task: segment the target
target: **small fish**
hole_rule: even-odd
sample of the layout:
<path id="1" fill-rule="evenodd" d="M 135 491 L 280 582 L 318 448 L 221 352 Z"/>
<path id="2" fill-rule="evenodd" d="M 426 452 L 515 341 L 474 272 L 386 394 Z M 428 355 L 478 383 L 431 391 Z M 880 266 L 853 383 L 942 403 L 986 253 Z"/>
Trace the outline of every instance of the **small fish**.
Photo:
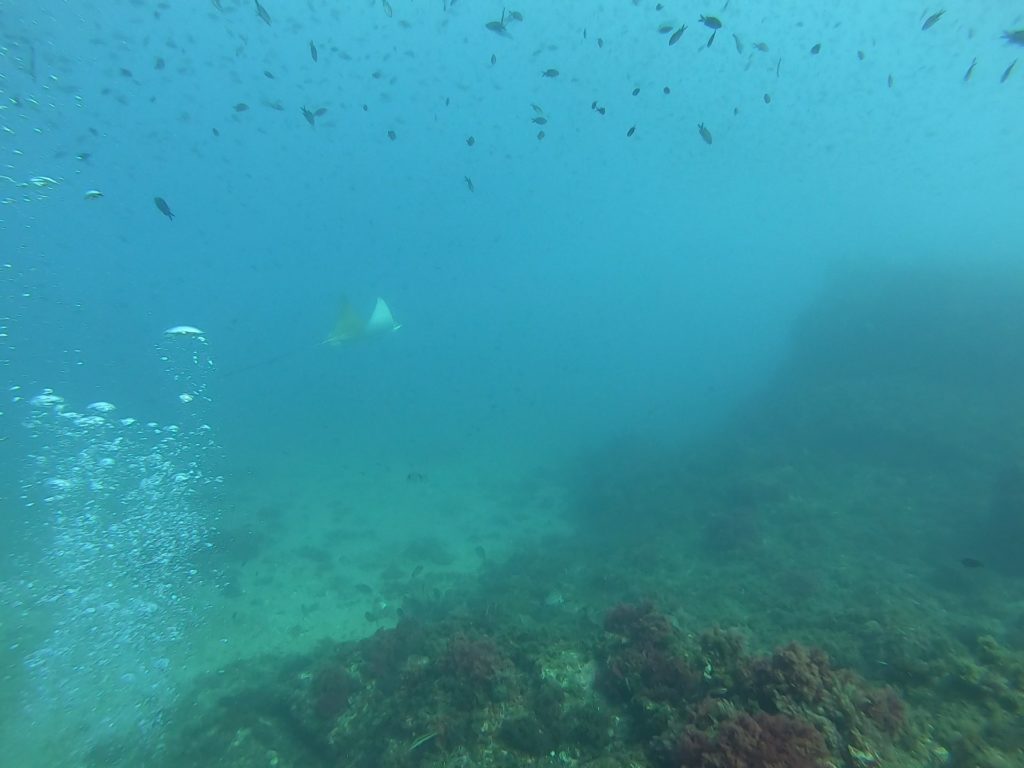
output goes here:
<path id="1" fill-rule="evenodd" d="M 513 21 L 522 22 L 524 19 L 523 15 L 519 12 L 514 10 L 513 11 L 509 11 L 508 15 L 509 19 Z"/>
<path id="2" fill-rule="evenodd" d="M 684 24 L 674 31 L 669 39 L 668 44 L 669 46 L 673 46 L 681 39 L 687 28 L 688 27 Z"/>
<path id="3" fill-rule="evenodd" d="M 238 113 L 248 111 L 250 107 L 246 103 L 242 102 L 234 104 L 233 110 Z"/>
<path id="4" fill-rule="evenodd" d="M 165 60 L 161 57 L 157 57 L 154 63 L 154 70 L 163 70 L 165 67 Z"/>
<path id="5" fill-rule="evenodd" d="M 309 40 L 309 48 L 311 57 L 314 62 L 318 62 L 318 52 L 313 40 Z"/>
<path id="6" fill-rule="evenodd" d="M 173 221 L 174 216 L 167 202 L 161 197 L 154 197 L 154 204 L 159 211 Z"/>
<path id="7" fill-rule="evenodd" d="M 736 49 L 739 54 L 743 54 L 744 47 L 742 42 L 738 35 L 734 33 L 733 36 L 735 44 Z"/>
<path id="8" fill-rule="evenodd" d="M 972 76 L 977 63 L 977 59 L 975 57 L 966 71 L 963 77 L 963 82 L 965 83 L 969 82 Z"/>
<path id="9" fill-rule="evenodd" d="M 415 567 L 411 573 L 410 578 L 414 579 L 422 573 L 424 569 L 424 565 L 420 564 Z"/>
<path id="10" fill-rule="evenodd" d="M 723 26 L 721 21 L 717 17 L 701 15 L 698 20 L 711 30 L 718 30 Z"/>
<path id="11" fill-rule="evenodd" d="M 663 94 L 668 95 L 672 92 L 671 91 L 670 87 L 666 85 L 666 86 L 663 87 Z"/>
<path id="12" fill-rule="evenodd" d="M 467 176 L 464 176 L 464 180 L 466 184 L 469 191 L 471 192 L 475 192 L 475 186 L 471 178 Z"/>
<path id="13" fill-rule="evenodd" d="M 536 114 L 543 115 L 544 111 L 542 107 L 535 103 L 531 103 L 531 107 Z"/>
<path id="14" fill-rule="evenodd" d="M 673 25 L 669 23 L 664 23 L 658 26 L 658 30 L 659 34 L 667 34 L 673 31 Z"/>
<path id="15" fill-rule="evenodd" d="M 511 36 L 506 27 L 504 20 L 500 21 L 490 21 L 485 24 L 485 28 L 504 37 L 511 37 Z"/>
<path id="16" fill-rule="evenodd" d="M 890 89 L 893 87 L 894 83 L 894 79 L 892 74 L 889 74 L 887 80 L 887 84 Z"/>
<path id="17" fill-rule="evenodd" d="M 858 60 L 863 61 L 865 58 L 865 54 L 863 50 L 858 50 L 857 53 Z"/>
<path id="18" fill-rule="evenodd" d="M 212 133 L 215 137 L 219 137 L 220 133 L 218 129 L 214 127 L 214 128 L 211 129 Z"/>
<path id="19" fill-rule="evenodd" d="M 770 50 L 768 45 L 763 42 L 757 42 L 752 45 L 755 49 L 761 52 L 767 52 Z"/>
<path id="20" fill-rule="evenodd" d="M 1001 37 L 1008 43 L 1011 44 L 1024 46 L 1024 29 L 1017 29 L 1019 30 L 1005 31 Z"/>
<path id="21" fill-rule="evenodd" d="M 640 87 L 637 87 L 633 89 L 632 94 L 634 97 L 640 94 Z"/>
<path id="22" fill-rule="evenodd" d="M 397 136 L 396 132 L 393 130 L 388 130 L 386 136 L 392 141 L 396 140 Z"/>
<path id="23" fill-rule="evenodd" d="M 943 9 L 930 15 L 924 22 L 922 26 L 922 31 L 926 31 L 936 24 L 941 19 L 945 12 Z"/>
<path id="24" fill-rule="evenodd" d="M 603 38 L 598 37 L 597 41 L 597 45 L 599 48 L 603 48 L 604 42 Z"/>
<path id="25" fill-rule="evenodd" d="M 93 189 L 94 190 L 89 190 L 84 193 L 84 199 L 89 200 L 94 200 L 102 198 L 105 195 L 101 191 Z"/>
<path id="26" fill-rule="evenodd" d="M 811 47 L 810 52 L 811 55 L 818 55 L 821 50 L 821 43 L 816 43 Z"/>
<path id="27" fill-rule="evenodd" d="M 537 139 L 538 141 L 542 141 L 545 137 L 546 136 L 545 131 L 541 130 L 537 132 Z"/>
<path id="28" fill-rule="evenodd" d="M 764 93 L 763 98 L 764 103 L 766 104 L 770 104 L 772 99 L 771 100 L 771 95 L 767 93 Z"/>
<path id="29" fill-rule="evenodd" d="M 636 125 L 633 125 L 627 130 L 626 135 L 627 138 L 632 137 L 635 133 L 636 129 Z"/>
<path id="30" fill-rule="evenodd" d="M 259 1 L 260 0 L 254 0 L 255 4 L 256 12 L 258 16 L 268 26 L 272 24 L 270 15 Z"/>
<path id="31" fill-rule="evenodd" d="M 466 138 L 466 144 L 471 147 L 474 146 L 475 142 L 475 138 L 471 135 Z"/>
<path id="32" fill-rule="evenodd" d="M 264 70 L 263 72 L 264 76 L 268 79 L 275 79 L 275 75 L 271 72 L 268 70 Z"/>
<path id="33" fill-rule="evenodd" d="M 490 60 L 491 65 L 493 66 L 496 64 L 497 58 L 496 60 L 496 55 L 492 53 Z"/>
<path id="34" fill-rule="evenodd" d="M 1014 69 L 1017 62 L 1016 58 L 1004 71 L 1000 79 L 1000 83 L 1005 83 L 1010 76 Z"/>
<path id="35" fill-rule="evenodd" d="M 699 123 L 698 128 L 699 134 L 704 141 L 710 146 L 713 142 L 713 138 L 711 133 L 706 127 L 703 123 Z"/>
<path id="36" fill-rule="evenodd" d="M 709 49 L 715 40 L 717 33 L 717 29 L 711 33 L 706 44 L 707 49 L 708 47 Z"/>
<path id="37" fill-rule="evenodd" d="M 559 77 L 560 73 L 557 69 L 550 68 L 542 72 L 542 77 L 549 78 L 553 79 Z"/>
<path id="38" fill-rule="evenodd" d="M 133 74 L 131 70 L 126 68 L 119 68 L 119 73 L 124 77 L 128 78 L 132 78 Z"/>
<path id="39" fill-rule="evenodd" d="M 548 122 L 546 117 L 540 116 L 532 118 L 532 122 L 539 125 L 544 125 Z"/>
<path id="40" fill-rule="evenodd" d="M 393 17 L 393 11 L 392 7 L 388 1 L 389 0 L 382 0 L 382 7 L 386 16 L 390 18 Z"/>
<path id="41" fill-rule="evenodd" d="M 320 117 L 327 113 L 327 107 L 320 107 L 315 110 L 314 114 L 316 117 Z"/>
<path id="42" fill-rule="evenodd" d="M 306 120 L 310 125 L 315 127 L 315 113 L 304 106 L 300 108 L 303 115 Z"/>
<path id="43" fill-rule="evenodd" d="M 965 557 L 960 560 L 961 565 L 966 568 L 970 569 L 974 569 L 983 567 L 984 563 L 980 560 L 972 557 Z"/>

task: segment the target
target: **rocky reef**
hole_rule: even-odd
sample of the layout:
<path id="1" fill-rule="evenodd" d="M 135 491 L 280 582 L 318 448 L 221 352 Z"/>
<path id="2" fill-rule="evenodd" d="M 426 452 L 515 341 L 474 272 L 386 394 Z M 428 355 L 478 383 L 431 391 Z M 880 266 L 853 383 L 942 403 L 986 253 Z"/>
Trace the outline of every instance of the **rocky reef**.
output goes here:
<path id="1" fill-rule="evenodd" d="M 538 619 L 487 610 L 408 618 L 357 643 L 328 643 L 309 655 L 248 661 L 198 684 L 188 703 L 169 715 L 166 738 L 158 753 L 126 757 L 125 764 L 164 766 L 264 766 L 390 768 L 429 766 L 650 766 L 654 768 L 861 768 L 872 765 L 932 765 L 903 700 L 894 689 L 871 685 L 852 672 L 835 668 L 823 652 L 792 644 L 763 655 L 748 653 L 739 635 L 716 628 L 688 634 L 648 602 L 612 606 L 598 622 L 566 612 Z M 108 765 L 117 763 L 109 749 L 101 755 Z"/>

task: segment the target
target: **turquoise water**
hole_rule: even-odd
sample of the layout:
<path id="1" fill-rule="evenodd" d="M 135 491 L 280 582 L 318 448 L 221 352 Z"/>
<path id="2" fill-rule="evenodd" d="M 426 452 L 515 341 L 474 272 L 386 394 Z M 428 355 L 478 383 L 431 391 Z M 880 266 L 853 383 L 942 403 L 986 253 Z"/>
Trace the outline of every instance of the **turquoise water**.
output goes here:
<path id="1" fill-rule="evenodd" d="M 0 2 L 0 463 L 0 735 L 0 765 L 766 765 L 764 755 L 713 762 L 742 714 L 812 720 L 834 765 L 1024 765 L 1024 626 L 1017 555 L 1024 540 L 1024 284 L 1019 237 L 1024 72 L 1017 69 L 1024 17 L 1002 1 L 953 5 L 773 3 L 525 2 L 513 8 L 471 1 Z M 789 642 L 822 649 L 832 658 L 816 720 L 802 702 L 740 682 Z M 900 701 L 900 728 L 865 705 L 844 720 L 839 669 L 859 677 L 858 701 Z M 647 658 L 687 658 L 693 683 L 646 690 L 668 671 L 636 669 L 630 642 Z M 713 626 L 743 635 L 746 650 L 725 652 Z M 732 708 L 709 717 L 709 698 Z"/>

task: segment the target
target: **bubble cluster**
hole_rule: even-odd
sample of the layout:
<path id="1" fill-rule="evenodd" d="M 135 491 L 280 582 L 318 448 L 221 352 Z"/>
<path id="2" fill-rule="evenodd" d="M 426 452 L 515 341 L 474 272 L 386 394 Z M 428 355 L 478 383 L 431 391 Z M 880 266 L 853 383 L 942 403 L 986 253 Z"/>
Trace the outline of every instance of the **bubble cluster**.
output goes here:
<path id="1" fill-rule="evenodd" d="M 175 400 L 181 418 L 177 424 L 158 424 L 120 415 L 113 403 L 96 402 L 77 412 L 62 397 L 49 389 L 30 399 L 25 423 L 33 444 L 22 487 L 24 502 L 34 522 L 49 529 L 49 538 L 39 563 L 31 564 L 21 585 L 21 605 L 27 621 L 46 627 L 45 638 L 26 654 L 31 683 L 26 708 L 34 716 L 73 725 L 83 747 L 128 728 L 150 727 L 159 722 L 160 711 L 174 699 L 174 665 L 187 654 L 189 633 L 202 620 L 204 576 L 196 561 L 208 545 L 220 478 L 209 470 L 216 461 L 217 445 L 204 413 L 211 404 L 205 388 L 213 369 L 204 337 L 164 337 L 159 354 L 179 391 L 193 395 L 189 401 Z"/>

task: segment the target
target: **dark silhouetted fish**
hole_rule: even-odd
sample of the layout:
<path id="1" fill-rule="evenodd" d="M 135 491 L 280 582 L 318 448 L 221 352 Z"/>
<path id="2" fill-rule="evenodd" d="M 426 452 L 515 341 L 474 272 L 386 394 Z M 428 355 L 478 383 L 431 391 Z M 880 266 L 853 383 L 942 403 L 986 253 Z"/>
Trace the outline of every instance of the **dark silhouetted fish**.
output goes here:
<path id="1" fill-rule="evenodd" d="M 1000 83 L 1005 83 L 1012 73 L 1014 69 L 1017 62 L 1016 58 L 1004 71 L 1000 79 Z"/>
<path id="2" fill-rule="evenodd" d="M 718 30 L 723 26 L 721 21 L 717 17 L 701 15 L 699 21 L 709 28 L 714 30 Z"/>
<path id="3" fill-rule="evenodd" d="M 961 565 L 966 568 L 973 569 L 979 568 L 983 567 L 984 563 L 980 560 L 972 557 L 965 557 L 960 560 Z"/>
<path id="4" fill-rule="evenodd" d="M 271 18 L 269 14 L 263 6 L 258 0 L 254 0 L 257 14 L 260 19 L 265 22 L 268 26 L 271 25 Z"/>
<path id="5" fill-rule="evenodd" d="M 924 22 L 922 26 L 922 31 L 925 31 L 929 29 L 941 19 L 945 12 L 943 9 L 930 15 Z"/>
<path id="6" fill-rule="evenodd" d="M 976 57 L 975 57 L 966 71 L 963 77 L 963 82 L 969 82 L 972 76 L 977 63 Z"/>
<path id="7" fill-rule="evenodd" d="M 674 31 L 668 41 L 669 46 L 675 45 L 681 38 L 685 32 L 687 28 L 685 24 L 684 24 Z"/>
<path id="8" fill-rule="evenodd" d="M 160 212 L 171 220 L 173 220 L 174 216 L 167 202 L 161 197 L 154 197 L 154 203 L 156 207 Z"/>
<path id="9" fill-rule="evenodd" d="M 1024 46 L 1024 29 L 1018 29 L 1020 30 L 1005 31 L 1002 36 L 1002 38 L 1011 44 Z"/>
<path id="10" fill-rule="evenodd" d="M 711 133 L 702 122 L 698 126 L 699 133 L 702 139 L 710 146 L 713 142 L 713 138 Z"/>
<path id="11" fill-rule="evenodd" d="M 313 40 L 309 40 L 309 48 L 311 57 L 314 62 L 318 62 L 318 52 Z"/>

